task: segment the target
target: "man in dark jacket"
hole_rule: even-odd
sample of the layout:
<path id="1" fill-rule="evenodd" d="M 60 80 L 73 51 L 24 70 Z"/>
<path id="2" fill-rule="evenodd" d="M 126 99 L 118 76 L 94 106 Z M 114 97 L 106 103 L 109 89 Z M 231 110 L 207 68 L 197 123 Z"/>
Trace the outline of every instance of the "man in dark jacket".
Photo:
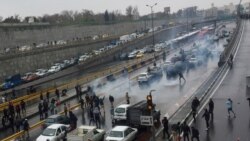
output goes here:
<path id="1" fill-rule="evenodd" d="M 27 137 L 29 137 L 29 129 L 30 127 L 27 119 L 25 119 L 23 123 L 23 126 L 24 134 L 27 133 Z"/>
<path id="2" fill-rule="evenodd" d="M 210 117 L 209 113 L 207 109 L 204 109 L 205 113 L 204 111 L 204 114 L 201 116 L 205 118 L 206 124 L 206 128 L 207 126 L 206 130 L 208 130 L 209 126 L 209 121 Z"/>
<path id="3" fill-rule="evenodd" d="M 193 141 L 193 140 L 195 137 L 197 141 L 199 141 L 199 132 L 195 127 L 191 127 L 192 134 L 191 141 Z"/>
<path id="4" fill-rule="evenodd" d="M 186 139 L 189 141 L 190 128 L 186 123 L 186 122 L 185 120 L 182 126 L 183 135 L 184 141 L 186 141 Z"/>
<path id="5" fill-rule="evenodd" d="M 209 113 L 211 116 L 211 120 L 213 120 L 213 113 L 214 107 L 214 103 L 212 99 L 210 99 L 209 104 Z"/>
<path id="6" fill-rule="evenodd" d="M 162 121 L 163 129 L 164 127 L 163 132 L 163 137 L 165 140 L 165 135 L 166 133 L 169 139 L 170 136 L 168 128 L 169 124 L 168 126 L 168 121 L 167 117 L 164 117 Z"/>
<path id="7" fill-rule="evenodd" d="M 21 106 L 22 114 L 26 114 L 26 102 L 25 104 L 24 100 L 21 100 L 20 104 Z"/>
<path id="8" fill-rule="evenodd" d="M 113 106 L 114 101 L 114 97 L 111 95 L 109 95 L 109 100 L 112 106 Z"/>
<path id="9" fill-rule="evenodd" d="M 40 120 L 44 119 L 43 118 L 43 104 L 40 102 L 38 106 L 39 116 L 40 114 Z"/>
<path id="10" fill-rule="evenodd" d="M 74 130 L 77 126 L 77 120 L 78 120 L 74 113 L 71 111 L 69 111 L 69 116 L 72 127 Z"/>
<path id="11" fill-rule="evenodd" d="M 195 117 L 197 113 L 197 109 L 200 104 L 200 102 L 197 97 L 195 97 L 192 102 L 191 106 L 193 119 L 194 119 L 194 122 L 196 122 L 196 117 Z"/>

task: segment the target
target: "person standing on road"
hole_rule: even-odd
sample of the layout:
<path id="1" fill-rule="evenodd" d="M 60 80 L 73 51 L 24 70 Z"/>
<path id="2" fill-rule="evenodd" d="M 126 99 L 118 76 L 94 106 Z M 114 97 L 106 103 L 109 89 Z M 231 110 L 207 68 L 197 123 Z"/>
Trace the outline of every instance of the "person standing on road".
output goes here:
<path id="1" fill-rule="evenodd" d="M 211 116 L 211 120 L 213 120 L 214 116 L 213 112 L 214 108 L 214 103 L 212 99 L 210 99 L 209 102 L 209 113 Z"/>
<path id="2" fill-rule="evenodd" d="M 84 101 L 80 95 L 80 99 L 79 102 L 81 106 L 82 111 L 84 108 Z"/>
<path id="3" fill-rule="evenodd" d="M 6 116 L 3 116 L 2 119 L 2 123 L 3 129 L 6 129 L 6 125 L 7 119 L 6 121 Z"/>
<path id="4" fill-rule="evenodd" d="M 74 113 L 71 111 L 69 111 L 69 116 L 71 124 L 72 129 L 75 129 L 77 126 L 77 120 L 78 120 Z"/>
<path id="5" fill-rule="evenodd" d="M 38 109 L 40 117 L 40 120 L 44 119 L 43 118 L 43 105 L 41 101 L 38 105 Z"/>
<path id="6" fill-rule="evenodd" d="M 114 102 L 114 97 L 111 95 L 109 95 L 109 100 L 111 104 L 112 107 Z"/>
<path id="7" fill-rule="evenodd" d="M 25 104 L 24 100 L 21 100 L 20 104 L 21 106 L 22 114 L 25 115 L 26 113 L 26 102 Z"/>
<path id="8" fill-rule="evenodd" d="M 100 107 L 103 111 L 105 115 L 104 101 L 105 97 L 105 95 L 102 99 L 101 96 L 99 99 Z"/>
<path id="9" fill-rule="evenodd" d="M 16 108 L 17 117 L 18 115 L 21 119 L 21 116 L 20 111 L 21 113 L 20 105 L 18 103 L 15 108 Z"/>
<path id="10" fill-rule="evenodd" d="M 126 96 L 125 96 L 127 104 L 130 104 L 130 98 L 128 94 L 128 92 L 126 92 Z"/>
<path id="11" fill-rule="evenodd" d="M 11 128 L 13 133 L 15 132 L 14 125 L 15 127 L 14 121 L 14 117 L 13 116 L 9 116 L 9 124 Z"/>
<path id="12" fill-rule="evenodd" d="M 50 92 L 48 91 L 47 90 L 46 97 L 49 102 L 50 95 Z"/>
<path id="13" fill-rule="evenodd" d="M 204 114 L 201 116 L 205 118 L 206 124 L 206 129 L 207 131 L 209 127 L 209 123 L 210 115 L 207 109 L 204 109 L 205 113 L 204 111 Z"/>
<path id="14" fill-rule="evenodd" d="M 66 103 L 64 103 L 64 112 L 65 116 L 68 116 L 68 109 Z"/>
<path id="15" fill-rule="evenodd" d="M 96 127 L 99 128 L 100 128 L 100 123 L 101 125 L 100 118 L 100 108 L 97 106 L 95 106 L 93 110 L 94 118 L 95 123 L 96 121 Z"/>
<path id="16" fill-rule="evenodd" d="M 44 100 L 43 103 L 43 111 L 45 115 L 44 117 L 47 118 L 48 116 L 48 111 L 49 109 L 48 104 L 48 100 Z"/>
<path id="17" fill-rule="evenodd" d="M 189 141 L 190 128 L 186 123 L 186 122 L 185 120 L 182 126 L 183 135 L 184 141 L 186 141 L 186 139 Z"/>
<path id="18" fill-rule="evenodd" d="M 163 127 L 164 128 L 163 131 L 163 139 L 165 139 L 165 134 L 167 134 L 168 138 L 167 136 L 168 140 L 170 136 L 168 128 L 169 124 L 168 126 L 168 121 L 167 117 L 164 117 L 162 121 Z"/>
<path id="19" fill-rule="evenodd" d="M 60 99 L 60 93 L 58 89 L 56 89 L 55 92 L 56 95 L 58 100 Z"/>
<path id="20" fill-rule="evenodd" d="M 28 119 L 25 119 L 23 123 L 24 136 L 26 133 L 27 135 L 28 139 L 29 137 L 29 131 L 30 127 L 28 121 Z"/>
<path id="21" fill-rule="evenodd" d="M 12 118 L 15 117 L 15 110 L 14 106 L 12 102 L 9 102 L 9 106 L 8 104 L 9 108 L 9 112 L 11 117 L 12 115 Z M 13 119 L 13 120 L 14 120 L 15 119 Z"/>
<path id="22" fill-rule="evenodd" d="M 197 112 L 196 114 L 197 109 L 200 104 L 200 102 L 197 97 L 195 97 L 192 102 L 191 106 L 193 119 L 194 119 L 194 122 L 196 122 L 196 116 Z"/>
<path id="23" fill-rule="evenodd" d="M 230 117 L 230 113 L 231 111 L 234 115 L 234 118 L 236 118 L 236 114 L 235 113 L 233 110 L 233 102 L 229 97 L 228 100 L 226 102 L 227 107 L 228 111 L 228 117 Z"/>
<path id="24" fill-rule="evenodd" d="M 191 127 L 192 134 L 191 141 L 193 141 L 194 137 L 197 141 L 199 141 L 199 132 L 195 127 Z"/>
<path id="25" fill-rule="evenodd" d="M 21 122 L 21 118 L 17 116 L 16 117 L 15 124 L 16 128 L 16 132 L 19 132 L 20 130 Z"/>
<path id="26" fill-rule="evenodd" d="M 86 107 L 89 106 L 90 102 L 90 98 L 88 94 L 86 94 L 85 97 L 86 103 Z"/>
<path id="27" fill-rule="evenodd" d="M 181 79 L 185 80 L 183 81 L 186 82 L 186 79 L 184 77 L 182 72 L 178 72 L 179 80 L 180 84 L 181 83 Z"/>

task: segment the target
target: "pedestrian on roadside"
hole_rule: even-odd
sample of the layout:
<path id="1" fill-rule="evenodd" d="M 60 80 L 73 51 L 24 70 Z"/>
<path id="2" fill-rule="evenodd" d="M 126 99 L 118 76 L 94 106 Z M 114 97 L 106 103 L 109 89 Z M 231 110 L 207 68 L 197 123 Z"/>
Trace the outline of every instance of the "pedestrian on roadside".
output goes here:
<path id="1" fill-rule="evenodd" d="M 183 81 L 186 82 L 186 79 L 184 77 L 182 72 L 180 70 L 178 73 L 179 79 L 180 84 L 181 83 L 181 79 L 185 80 Z"/>
<path id="2" fill-rule="evenodd" d="M 18 115 L 21 119 L 21 112 L 20 105 L 18 103 L 15 108 L 16 109 L 17 117 Z"/>
<path id="3" fill-rule="evenodd" d="M 205 107 L 204 112 L 205 113 L 201 116 L 205 118 L 206 124 L 206 129 L 207 131 L 209 127 L 209 123 L 210 115 L 207 109 Z"/>
<path id="4" fill-rule="evenodd" d="M 43 93 L 41 91 L 40 96 L 40 100 L 43 100 Z"/>
<path id="5" fill-rule="evenodd" d="M 25 119 L 23 123 L 24 136 L 26 133 L 27 135 L 28 139 L 29 137 L 29 131 L 30 127 L 28 121 L 28 119 Z"/>
<path id="6" fill-rule="evenodd" d="M 196 121 L 196 119 L 197 109 L 200 104 L 200 102 L 197 97 L 195 97 L 192 102 L 191 105 L 192 112 L 192 116 L 194 120 L 195 123 Z"/>
<path id="7" fill-rule="evenodd" d="M 71 111 L 69 111 L 69 117 L 72 129 L 75 129 L 77 126 L 77 120 L 78 120 L 74 113 Z"/>
<path id="8" fill-rule="evenodd" d="M 190 128 L 186 123 L 186 122 L 185 120 L 182 126 L 183 135 L 184 141 L 186 141 L 186 139 L 189 141 Z"/>
<path id="9" fill-rule="evenodd" d="M 13 116 L 9 116 L 9 124 L 11 128 L 13 133 L 15 132 L 14 125 L 15 127 L 14 121 L 14 117 Z"/>
<path id="10" fill-rule="evenodd" d="M 86 94 L 85 96 L 86 104 L 86 108 L 90 103 L 90 98 L 88 94 Z"/>
<path id="11" fill-rule="evenodd" d="M 111 95 L 109 95 L 109 100 L 111 104 L 112 107 L 114 102 L 114 97 Z"/>
<path id="12" fill-rule="evenodd" d="M 48 116 L 48 111 L 49 109 L 48 104 L 48 100 L 44 100 L 43 103 L 43 111 L 45 116 L 43 117 L 47 118 Z"/>
<path id="13" fill-rule="evenodd" d="M 128 92 L 126 92 L 126 96 L 125 96 L 127 104 L 130 104 L 130 98 L 128 94 Z"/>
<path id="14" fill-rule="evenodd" d="M 179 141 L 178 138 L 179 138 L 179 134 L 177 134 L 181 131 L 179 131 L 180 129 L 178 124 L 173 124 L 171 127 L 171 135 L 173 139 L 173 141 Z"/>
<path id="15" fill-rule="evenodd" d="M 59 101 L 60 98 L 60 93 L 58 89 L 56 89 L 55 92 L 56 96 Z"/>
<path id="16" fill-rule="evenodd" d="M 50 109 L 51 115 L 54 115 L 55 111 L 55 104 L 56 103 L 52 102 L 50 104 Z"/>
<path id="17" fill-rule="evenodd" d="M 233 102 L 229 97 L 228 100 L 226 102 L 228 113 L 228 117 L 230 117 L 230 113 L 231 111 L 234 115 L 234 118 L 236 118 L 236 115 L 234 111 L 233 110 Z"/>
<path id="18" fill-rule="evenodd" d="M 95 124 L 96 122 L 96 127 L 99 128 L 100 128 L 100 123 L 101 125 L 100 118 L 100 108 L 97 106 L 95 106 L 93 110 L 94 118 Z"/>
<path id="19" fill-rule="evenodd" d="M 11 117 L 12 116 L 13 119 L 15 117 L 15 109 L 14 106 L 12 102 L 9 102 L 9 105 L 8 106 L 9 106 L 9 112 Z M 14 119 L 13 120 L 14 120 Z"/>
<path id="20" fill-rule="evenodd" d="M 3 129 L 6 129 L 6 123 L 7 121 L 5 116 L 3 116 L 2 119 L 2 123 Z"/>
<path id="21" fill-rule="evenodd" d="M 211 117 L 211 120 L 213 120 L 214 116 L 213 112 L 214 110 L 214 103 L 212 99 L 210 99 L 209 102 L 209 113 Z"/>
<path id="22" fill-rule="evenodd" d="M 167 134 L 167 136 L 168 140 L 170 136 L 168 127 L 169 125 L 168 126 L 168 121 L 167 117 L 164 117 L 162 121 L 163 129 L 164 127 L 163 132 L 163 139 L 165 139 L 165 134 Z"/>
<path id="23" fill-rule="evenodd" d="M 21 118 L 17 116 L 16 117 L 15 124 L 16 128 L 16 132 L 19 132 L 20 130 L 21 122 Z"/>
<path id="24" fill-rule="evenodd" d="M 41 121 L 43 118 L 43 104 L 41 102 L 38 104 L 38 108 L 40 119 Z"/>
<path id="25" fill-rule="evenodd" d="M 81 87 L 77 84 L 75 87 L 76 95 L 78 100 L 80 100 L 80 88 L 78 87 Z"/>
<path id="26" fill-rule="evenodd" d="M 193 141 L 194 137 L 197 141 L 199 141 L 199 132 L 195 127 L 191 127 L 192 134 L 191 141 Z"/>
<path id="27" fill-rule="evenodd" d="M 4 107 L 3 113 L 3 117 L 8 118 L 9 114 L 8 115 L 8 110 L 5 108 Z"/>
<path id="28" fill-rule="evenodd" d="M 82 111 L 84 108 L 84 101 L 81 96 L 79 102 L 81 106 Z"/>
<path id="29" fill-rule="evenodd" d="M 46 97 L 49 102 L 50 95 L 50 92 L 48 91 L 47 90 Z"/>
<path id="30" fill-rule="evenodd" d="M 26 113 L 26 102 L 25 104 L 24 100 L 21 100 L 20 104 L 21 106 L 22 114 L 25 115 Z"/>
<path id="31" fill-rule="evenodd" d="M 90 122 L 89 120 L 89 127 L 93 121 L 93 124 L 95 122 L 94 117 L 93 108 L 90 108 L 89 111 L 89 118 Z"/>
<path id="32" fill-rule="evenodd" d="M 64 112 L 65 116 L 68 116 L 68 109 L 66 103 L 64 103 Z"/>
<path id="33" fill-rule="evenodd" d="M 105 95 L 102 99 L 101 96 L 99 99 L 100 107 L 103 111 L 105 115 L 104 101 L 105 97 Z"/>

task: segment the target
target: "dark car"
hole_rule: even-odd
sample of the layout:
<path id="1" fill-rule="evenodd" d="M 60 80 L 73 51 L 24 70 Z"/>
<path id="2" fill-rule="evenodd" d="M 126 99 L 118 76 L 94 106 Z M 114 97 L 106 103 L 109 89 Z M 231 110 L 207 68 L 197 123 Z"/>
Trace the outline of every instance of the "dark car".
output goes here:
<path id="1" fill-rule="evenodd" d="M 45 128 L 53 124 L 62 124 L 69 125 L 70 124 L 70 120 L 69 117 L 68 117 L 64 115 L 60 115 L 56 114 L 58 115 L 53 115 L 49 117 L 46 119 L 45 120 L 43 127 Z"/>

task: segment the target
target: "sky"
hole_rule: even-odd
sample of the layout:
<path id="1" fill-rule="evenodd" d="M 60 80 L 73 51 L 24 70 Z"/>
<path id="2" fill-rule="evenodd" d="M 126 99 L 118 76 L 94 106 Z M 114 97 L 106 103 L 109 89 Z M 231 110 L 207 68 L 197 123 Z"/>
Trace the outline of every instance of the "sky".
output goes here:
<path id="1" fill-rule="evenodd" d="M 17 14 L 22 17 L 29 16 L 41 16 L 45 14 L 52 14 L 59 13 L 64 10 L 71 10 L 75 11 L 76 10 L 80 11 L 83 9 L 87 9 L 91 10 L 95 13 L 103 12 L 106 10 L 111 11 L 119 9 L 125 15 L 125 9 L 130 5 L 137 6 L 140 14 L 141 15 L 150 14 L 150 8 L 145 6 L 148 5 L 158 4 L 154 8 L 154 12 L 163 11 L 164 6 L 165 7 L 171 6 L 171 13 L 180 9 L 191 6 L 198 6 L 199 9 L 205 9 L 211 7 L 212 2 L 216 6 L 222 6 L 231 3 L 231 2 L 235 4 L 239 3 L 239 0 L 0 0 L 0 16 L 5 18 Z M 250 0 L 243 0 L 244 3 Z"/>

